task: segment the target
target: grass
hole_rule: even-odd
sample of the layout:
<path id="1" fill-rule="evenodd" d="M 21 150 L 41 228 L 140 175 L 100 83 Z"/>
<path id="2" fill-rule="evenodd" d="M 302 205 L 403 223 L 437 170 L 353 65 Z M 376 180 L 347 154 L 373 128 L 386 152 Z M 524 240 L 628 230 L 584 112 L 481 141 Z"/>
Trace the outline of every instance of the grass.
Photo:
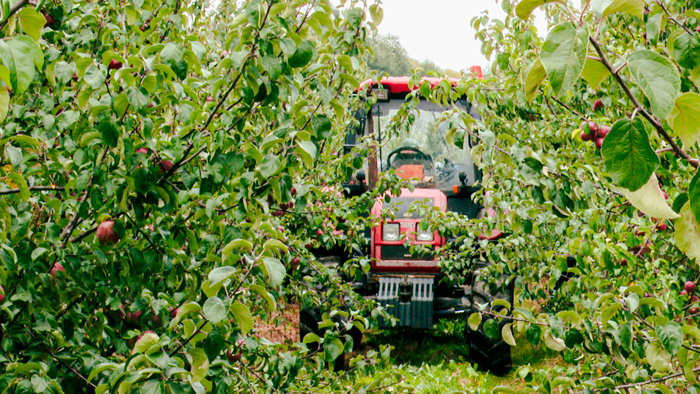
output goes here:
<path id="1" fill-rule="evenodd" d="M 378 348 L 381 344 L 394 346 L 391 354 L 393 371 L 404 377 L 404 384 L 412 387 L 415 394 L 432 393 L 489 393 L 497 386 L 521 387 L 524 381 L 517 373 L 519 367 L 528 366 L 533 371 L 564 367 L 564 363 L 558 354 L 542 345 L 535 346 L 527 342 L 524 335 L 515 335 L 517 346 L 511 349 L 511 355 L 514 366 L 506 376 L 496 376 L 477 369 L 469 363 L 469 347 L 462 334 L 466 324 L 463 320 L 442 320 L 431 330 L 380 330 L 366 333 L 362 351 Z"/>

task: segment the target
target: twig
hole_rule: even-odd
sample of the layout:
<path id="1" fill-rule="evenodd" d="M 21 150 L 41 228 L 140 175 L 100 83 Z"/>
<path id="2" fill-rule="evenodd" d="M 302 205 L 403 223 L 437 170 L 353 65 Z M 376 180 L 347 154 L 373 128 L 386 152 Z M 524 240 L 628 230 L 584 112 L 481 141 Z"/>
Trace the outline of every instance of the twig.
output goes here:
<path id="1" fill-rule="evenodd" d="M 61 191 L 65 190 L 65 187 L 59 186 L 33 186 L 29 187 L 30 192 L 31 191 L 45 191 L 56 190 Z M 0 195 L 6 195 L 18 193 L 20 192 L 20 188 L 16 188 L 12 189 L 4 190 L 0 191 Z"/>
<path id="2" fill-rule="evenodd" d="M 208 319 L 206 318 L 205 317 L 202 323 L 198 329 L 189 337 L 183 342 L 182 343 L 178 345 L 178 347 L 169 354 L 170 358 L 176 354 L 181 350 L 183 346 L 192 340 L 194 336 L 196 336 L 208 323 Z"/>
<path id="3" fill-rule="evenodd" d="M 10 17 L 20 10 L 24 6 L 29 3 L 29 0 L 20 0 L 11 7 L 9 11 L 8 15 L 4 16 L 4 20 L 0 25 L 0 30 L 4 29 L 4 28 L 7 24 L 9 21 Z"/>
<path id="4" fill-rule="evenodd" d="M 677 25 L 682 28 L 689 34 L 692 36 L 696 32 L 694 32 L 674 18 L 674 17 L 668 10 L 663 3 L 663 2 L 656 0 L 658 1 L 654 1 L 654 3 L 659 5 L 666 13 L 671 20 Z"/>

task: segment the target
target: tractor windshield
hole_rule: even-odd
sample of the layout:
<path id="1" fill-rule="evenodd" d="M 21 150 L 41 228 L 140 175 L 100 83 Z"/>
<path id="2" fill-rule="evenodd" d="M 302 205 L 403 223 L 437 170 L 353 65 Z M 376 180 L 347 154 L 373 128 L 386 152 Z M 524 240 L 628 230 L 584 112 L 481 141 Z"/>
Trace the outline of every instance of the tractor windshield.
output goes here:
<path id="1" fill-rule="evenodd" d="M 417 182 L 418 187 L 442 189 L 450 189 L 455 185 L 461 185 L 460 174 L 463 173 L 464 184 L 471 184 L 474 180 L 474 169 L 469 147 L 461 148 L 446 140 L 450 130 L 464 126 L 459 114 L 452 114 L 443 107 L 427 103 L 412 112 L 407 123 L 399 125 L 391 123 L 392 118 L 397 114 L 398 110 L 382 104 L 377 105 L 373 113 L 375 129 L 379 130 L 383 142 L 380 155 L 382 171 L 395 170 L 399 176 Z"/>

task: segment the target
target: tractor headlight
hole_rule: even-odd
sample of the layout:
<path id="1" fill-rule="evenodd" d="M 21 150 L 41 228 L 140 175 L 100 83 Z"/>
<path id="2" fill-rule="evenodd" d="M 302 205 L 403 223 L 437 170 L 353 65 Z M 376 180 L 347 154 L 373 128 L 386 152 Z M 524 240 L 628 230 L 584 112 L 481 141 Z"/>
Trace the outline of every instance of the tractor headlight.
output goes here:
<path id="1" fill-rule="evenodd" d="M 384 241 L 398 241 L 400 236 L 400 225 L 397 223 L 384 223 L 382 230 L 382 236 Z"/>
<path id="2" fill-rule="evenodd" d="M 430 228 L 423 230 L 420 225 L 418 225 L 416 239 L 417 241 L 428 242 L 432 242 L 434 238 L 434 234 L 432 230 Z"/>

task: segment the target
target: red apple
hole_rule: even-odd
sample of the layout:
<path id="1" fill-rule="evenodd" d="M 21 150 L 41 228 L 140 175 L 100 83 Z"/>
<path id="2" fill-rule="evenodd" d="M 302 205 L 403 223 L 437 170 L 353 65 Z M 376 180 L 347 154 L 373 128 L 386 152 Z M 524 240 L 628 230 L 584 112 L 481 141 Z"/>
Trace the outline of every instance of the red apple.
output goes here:
<path id="1" fill-rule="evenodd" d="M 688 309 L 689 314 L 694 315 L 699 314 L 700 312 L 700 307 L 696 306 L 694 306 Z"/>
<path id="2" fill-rule="evenodd" d="M 223 59 L 229 55 L 229 52 L 227 51 L 223 51 L 221 54 L 221 58 Z"/>
<path id="3" fill-rule="evenodd" d="M 598 111 L 605 107 L 604 106 L 604 105 L 600 99 L 597 99 L 594 103 L 593 109 L 594 111 Z"/>
<path id="4" fill-rule="evenodd" d="M 272 215 L 276 217 L 280 217 L 284 215 L 285 213 L 285 212 L 281 210 L 277 210 L 272 212 Z"/>
<path id="5" fill-rule="evenodd" d="M 679 295 L 684 296 L 688 294 L 689 293 L 685 290 L 681 290 L 679 293 Z"/>
<path id="6" fill-rule="evenodd" d="M 696 296 L 698 295 L 693 295 L 690 300 L 691 303 L 695 303 L 699 301 L 700 301 L 700 297 Z"/>
<path id="7" fill-rule="evenodd" d="M 665 220 L 663 220 L 657 225 L 657 229 L 661 231 L 665 231 L 667 228 L 667 224 Z"/>
<path id="8" fill-rule="evenodd" d="M 45 25 L 52 28 L 54 27 L 55 23 L 56 22 L 54 18 L 47 13 L 44 13 L 43 15 L 46 21 Z"/>
<path id="9" fill-rule="evenodd" d="M 178 312 L 178 308 L 169 308 L 169 317 L 172 319 L 176 317 Z"/>
<path id="10" fill-rule="evenodd" d="M 74 72 L 72 77 L 73 81 L 77 81 L 76 82 L 78 81 L 78 77 L 76 72 Z"/>
<path id="11" fill-rule="evenodd" d="M 313 247 L 313 243 L 311 242 L 308 243 L 304 246 L 308 249 L 312 248 Z"/>
<path id="12" fill-rule="evenodd" d="M 603 144 L 604 140 L 604 138 L 596 138 L 595 143 L 596 146 L 598 150 L 602 149 Z"/>
<path id="13" fill-rule="evenodd" d="M 294 196 L 297 194 L 297 189 L 296 191 L 295 187 L 293 187 L 290 189 L 290 193 L 293 197 Z"/>
<path id="14" fill-rule="evenodd" d="M 580 136 L 581 140 L 584 141 L 590 141 L 592 137 L 584 131 L 581 131 Z"/>
<path id="15" fill-rule="evenodd" d="M 209 95 L 208 97 L 207 95 L 206 101 L 208 102 L 212 102 L 213 100 L 213 96 Z"/>
<path id="16" fill-rule="evenodd" d="M 238 362 L 241 358 L 241 353 L 239 352 L 234 355 L 231 350 L 228 350 L 227 353 L 227 359 L 232 363 Z"/>
<path id="17" fill-rule="evenodd" d="M 2 303 L 3 302 L 5 297 L 5 293 L 4 289 L 2 285 L 0 285 L 0 303 Z"/>
<path id="18" fill-rule="evenodd" d="M 323 235 L 323 231 L 321 229 L 317 229 L 316 232 L 316 233 L 318 236 L 322 236 Z"/>
<path id="19" fill-rule="evenodd" d="M 154 105 L 152 102 L 148 104 L 147 107 L 147 108 L 151 108 L 155 106 Z"/>
<path id="20" fill-rule="evenodd" d="M 142 311 L 138 310 L 131 314 L 131 321 L 133 324 L 137 324 L 139 323 L 139 319 L 142 313 Z"/>
<path id="21" fill-rule="evenodd" d="M 696 32 L 700 33 L 700 26 L 699 26 L 697 27 L 696 28 Z"/>
<path id="22" fill-rule="evenodd" d="M 591 134 L 594 134 L 598 132 L 599 128 L 596 122 L 592 121 L 589 121 L 588 124 Z"/>
<path id="23" fill-rule="evenodd" d="M 623 266 L 623 267 L 628 265 L 628 262 L 626 258 L 624 258 L 620 261 L 620 265 Z"/>
<path id="24" fill-rule="evenodd" d="M 161 327 L 163 322 L 162 323 L 162 319 L 159 316 L 154 314 L 151 319 L 153 327 Z"/>
<path id="25" fill-rule="evenodd" d="M 161 173 L 165 173 L 169 171 L 173 166 L 173 162 L 169 160 L 161 160 L 158 164 L 159 169 Z"/>
<path id="26" fill-rule="evenodd" d="M 667 200 L 669 198 L 668 194 L 664 191 L 662 191 L 662 193 L 665 199 Z"/>
<path id="27" fill-rule="evenodd" d="M 148 148 L 140 148 L 136 150 L 135 153 L 139 153 L 148 154 Z"/>
<path id="28" fill-rule="evenodd" d="M 113 228 L 114 222 L 111 220 L 106 220 L 99 225 L 96 232 L 97 238 L 100 244 L 103 245 L 107 243 L 115 244 L 119 242 L 119 238 Z"/>
<path id="29" fill-rule="evenodd" d="M 64 267 L 58 262 L 54 264 L 50 271 L 50 273 L 55 279 L 57 276 L 57 272 L 65 272 Z"/>
<path id="30" fill-rule="evenodd" d="M 299 257 L 295 257 L 291 262 L 291 264 L 292 268 L 297 269 L 300 263 L 300 259 Z"/>
<path id="31" fill-rule="evenodd" d="M 122 62 L 113 59 L 109 61 L 108 70 L 118 70 L 122 68 L 123 66 Z"/>
<path id="32" fill-rule="evenodd" d="M 604 126 L 600 126 L 598 131 L 597 134 L 598 137 L 605 138 L 609 133 L 611 129 L 611 127 L 606 125 L 602 125 Z"/>
<path id="33" fill-rule="evenodd" d="M 689 293 L 693 293 L 696 289 L 696 284 L 692 281 L 687 281 L 684 286 L 685 291 L 686 291 Z"/>

